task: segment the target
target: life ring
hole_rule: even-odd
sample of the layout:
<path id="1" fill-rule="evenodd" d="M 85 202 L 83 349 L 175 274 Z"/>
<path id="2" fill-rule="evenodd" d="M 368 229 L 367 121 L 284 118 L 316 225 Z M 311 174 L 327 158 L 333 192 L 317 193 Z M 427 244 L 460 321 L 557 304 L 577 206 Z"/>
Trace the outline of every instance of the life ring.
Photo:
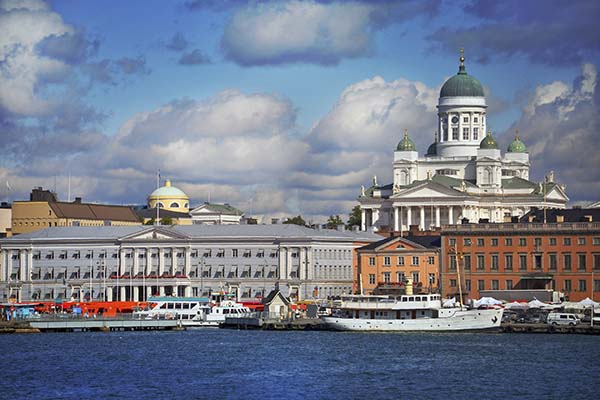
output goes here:
<path id="1" fill-rule="evenodd" d="M 172 313 L 167 313 L 165 317 L 165 318 L 169 320 L 172 319 L 174 318 L 172 317 L 174 317 Z"/>

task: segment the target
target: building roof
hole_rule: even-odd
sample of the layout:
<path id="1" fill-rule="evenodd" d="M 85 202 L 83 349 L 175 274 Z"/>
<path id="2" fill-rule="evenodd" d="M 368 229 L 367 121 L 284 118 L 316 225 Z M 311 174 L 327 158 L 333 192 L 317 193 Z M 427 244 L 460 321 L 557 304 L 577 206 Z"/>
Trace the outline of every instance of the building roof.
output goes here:
<path id="1" fill-rule="evenodd" d="M 166 180 L 165 185 L 153 191 L 148 197 L 153 199 L 158 198 L 181 198 L 190 199 L 183 191 L 176 187 L 171 186 L 171 180 Z"/>
<path id="2" fill-rule="evenodd" d="M 498 145 L 491 133 L 491 131 L 488 131 L 487 135 L 481 140 L 480 145 L 480 149 L 498 149 Z"/>
<path id="3" fill-rule="evenodd" d="M 264 299 L 263 299 L 262 303 L 266 305 L 272 303 L 276 296 L 279 296 L 286 305 L 290 305 L 290 300 L 285 296 L 283 295 L 279 289 L 275 289 L 270 292 L 268 296 Z"/>
<path id="4" fill-rule="evenodd" d="M 568 222 L 572 223 L 577 222 L 600 222 L 600 209 L 592 208 L 575 208 L 571 209 L 545 209 L 546 223 Z M 528 223 L 529 222 L 533 222 L 537 223 L 544 222 L 544 209 L 534 208 L 520 218 L 520 222 Z M 558 221 L 558 217 L 562 217 L 563 221 Z"/>
<path id="5" fill-rule="evenodd" d="M 414 244 L 417 248 L 421 247 L 428 248 L 439 248 L 441 245 L 441 239 L 439 235 L 425 236 L 406 236 L 402 237 L 395 235 L 397 236 L 390 236 L 376 242 L 371 243 L 360 248 L 361 251 L 366 250 L 375 250 L 385 245 L 394 241 L 405 241 Z"/>
<path id="6" fill-rule="evenodd" d="M 481 83 L 475 78 L 467 74 L 464 64 L 464 57 L 460 58 L 461 63 L 459 67 L 459 72 L 445 82 L 440 91 L 440 98 L 445 97 L 484 97 L 484 92 Z"/>
<path id="7" fill-rule="evenodd" d="M 509 178 L 502 178 L 502 188 L 507 189 L 534 189 L 538 187 L 538 184 L 522 178 L 518 177 L 513 177 Z"/>
<path id="8" fill-rule="evenodd" d="M 49 205 L 58 218 L 78 219 L 101 220 L 135 222 L 139 222 L 139 219 L 134 211 L 131 207 L 125 206 L 90 204 L 75 202 L 48 202 Z"/>
<path id="9" fill-rule="evenodd" d="M 205 202 L 205 203 L 195 208 L 194 208 L 193 212 L 201 209 L 206 210 L 219 214 L 234 215 L 239 216 L 243 215 L 243 212 L 227 203 L 221 204 Z"/>
<path id="10" fill-rule="evenodd" d="M 525 145 L 520 139 L 518 134 L 518 130 L 516 130 L 515 137 L 514 141 L 509 144 L 507 151 L 513 153 L 526 153 L 527 149 Z"/>
<path id="11" fill-rule="evenodd" d="M 398 143 L 396 151 L 416 151 L 416 147 L 415 143 L 411 140 L 409 139 L 407 130 L 406 129 L 403 139 Z"/>
<path id="12" fill-rule="evenodd" d="M 159 218 L 185 219 L 190 219 L 191 217 L 189 213 L 181 212 L 174 211 L 161 208 L 159 212 Z M 141 218 L 148 219 L 156 218 L 156 208 L 144 208 L 140 209 L 136 209 L 135 211 L 137 215 Z"/>

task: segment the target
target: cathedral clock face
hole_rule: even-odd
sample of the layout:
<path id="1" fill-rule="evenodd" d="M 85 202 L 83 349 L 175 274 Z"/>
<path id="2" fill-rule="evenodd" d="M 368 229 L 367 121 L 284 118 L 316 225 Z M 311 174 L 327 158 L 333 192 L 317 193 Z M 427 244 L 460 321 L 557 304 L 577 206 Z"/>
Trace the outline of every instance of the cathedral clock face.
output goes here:
<path id="1" fill-rule="evenodd" d="M 454 116 L 452 119 L 452 123 L 456 123 L 454 124 L 458 123 L 459 119 L 457 116 Z"/>

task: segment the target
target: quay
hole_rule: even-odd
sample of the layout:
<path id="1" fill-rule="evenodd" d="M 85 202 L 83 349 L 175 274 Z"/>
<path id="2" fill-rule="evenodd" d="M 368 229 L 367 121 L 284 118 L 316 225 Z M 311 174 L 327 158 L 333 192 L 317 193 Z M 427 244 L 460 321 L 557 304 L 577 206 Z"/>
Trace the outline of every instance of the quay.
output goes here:
<path id="1" fill-rule="evenodd" d="M 51 332 L 77 332 L 98 331 L 102 332 L 119 331 L 136 331 L 159 330 L 184 330 L 178 320 L 155 320 L 104 318 L 91 318 L 87 319 L 79 318 L 43 318 L 45 319 L 9 322 L 0 322 L 0 333 L 28 333 Z"/>
<path id="2" fill-rule="evenodd" d="M 579 324 L 575 326 L 569 326 L 559 325 L 557 326 L 544 323 L 502 323 L 500 329 L 500 333 L 528 333 L 571 334 L 593 334 L 597 335 L 600 334 L 600 326 L 596 325 L 592 326 L 588 324 Z"/>
<path id="3" fill-rule="evenodd" d="M 226 329 L 248 329 L 271 330 L 329 330 L 320 319 L 316 318 L 279 319 L 272 319 L 257 317 L 228 317 L 220 327 Z"/>

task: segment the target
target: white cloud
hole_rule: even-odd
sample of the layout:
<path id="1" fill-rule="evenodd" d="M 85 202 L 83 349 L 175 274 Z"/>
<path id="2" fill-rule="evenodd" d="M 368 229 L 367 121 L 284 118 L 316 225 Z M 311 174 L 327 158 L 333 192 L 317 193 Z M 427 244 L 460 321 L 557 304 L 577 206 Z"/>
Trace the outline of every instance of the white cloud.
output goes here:
<path id="1" fill-rule="evenodd" d="M 262 4 L 253 4 L 236 12 L 226 27 L 222 41 L 222 46 L 228 58 L 242 65 L 258 65 L 294 62 L 310 62 L 322 64 L 336 63 L 342 58 L 363 56 L 368 54 L 372 40 L 372 28 L 370 18 L 373 6 L 354 2 L 321 4 L 313 1 L 288 1 Z"/>

